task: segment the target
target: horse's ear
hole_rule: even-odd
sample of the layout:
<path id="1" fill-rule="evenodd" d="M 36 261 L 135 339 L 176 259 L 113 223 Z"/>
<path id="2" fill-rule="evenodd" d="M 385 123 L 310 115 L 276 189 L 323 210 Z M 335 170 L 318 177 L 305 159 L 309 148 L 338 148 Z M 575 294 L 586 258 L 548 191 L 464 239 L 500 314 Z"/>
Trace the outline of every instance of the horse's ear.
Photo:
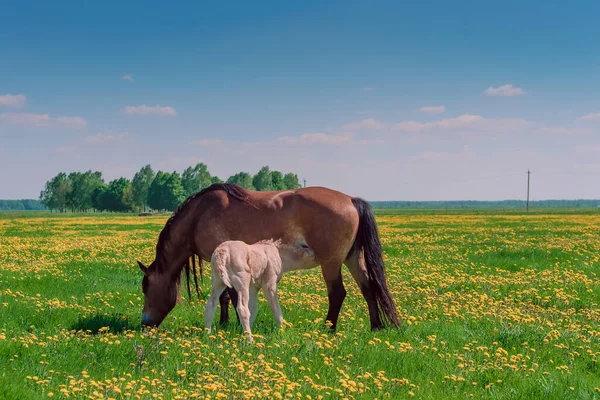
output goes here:
<path id="1" fill-rule="evenodd" d="M 139 261 L 137 261 L 138 264 L 140 269 L 146 277 L 147 275 L 148 277 L 148 271 L 146 267 Z"/>

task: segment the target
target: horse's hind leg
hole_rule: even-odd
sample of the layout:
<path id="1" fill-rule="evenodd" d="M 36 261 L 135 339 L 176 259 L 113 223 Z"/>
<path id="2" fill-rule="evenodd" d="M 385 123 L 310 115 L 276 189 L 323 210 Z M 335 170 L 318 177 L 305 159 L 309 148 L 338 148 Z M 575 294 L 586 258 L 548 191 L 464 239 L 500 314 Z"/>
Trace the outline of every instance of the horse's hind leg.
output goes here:
<path id="1" fill-rule="evenodd" d="M 346 267 L 347 266 L 358 285 L 367 303 L 370 319 L 371 329 L 376 330 L 382 328 L 383 326 L 377 301 L 376 293 L 369 283 L 369 279 L 362 250 L 358 251 L 355 251 L 345 262 Z"/>
<path id="2" fill-rule="evenodd" d="M 325 320 L 328 321 L 332 324 L 330 329 L 335 330 L 337 326 L 338 317 L 344 300 L 346 295 L 346 291 L 343 284 L 341 272 L 341 263 L 330 263 L 321 265 L 322 274 L 327 286 L 329 305 L 329 309 Z"/>

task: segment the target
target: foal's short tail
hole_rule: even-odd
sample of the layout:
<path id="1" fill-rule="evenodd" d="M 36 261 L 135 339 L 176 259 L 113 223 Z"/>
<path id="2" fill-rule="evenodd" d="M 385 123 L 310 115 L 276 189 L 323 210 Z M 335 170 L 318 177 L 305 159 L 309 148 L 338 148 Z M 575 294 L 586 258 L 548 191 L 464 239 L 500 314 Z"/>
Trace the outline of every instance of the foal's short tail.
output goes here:
<path id="1" fill-rule="evenodd" d="M 351 253 L 363 249 L 365 262 L 369 281 L 367 290 L 370 290 L 376 299 L 378 307 L 378 312 L 380 319 L 383 323 L 387 322 L 395 326 L 399 326 L 399 322 L 394 301 L 387 287 L 384 264 L 382 254 L 382 247 L 379 238 L 378 231 L 374 215 L 369 204 L 364 200 L 360 198 L 353 198 L 352 201 L 359 215 L 359 224 L 357 234 Z"/>
<path id="2" fill-rule="evenodd" d="M 224 248 L 217 248 L 214 252 L 211 261 L 211 267 L 213 271 L 223 282 L 227 287 L 231 288 L 233 287 L 229 279 L 226 266 L 229 262 L 230 255 L 228 249 Z"/>

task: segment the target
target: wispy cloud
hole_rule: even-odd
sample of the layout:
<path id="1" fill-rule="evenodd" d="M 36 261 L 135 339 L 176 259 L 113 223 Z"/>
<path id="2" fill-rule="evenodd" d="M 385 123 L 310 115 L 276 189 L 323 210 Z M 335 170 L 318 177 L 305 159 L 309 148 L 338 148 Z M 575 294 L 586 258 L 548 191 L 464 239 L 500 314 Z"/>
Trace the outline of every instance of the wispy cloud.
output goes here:
<path id="1" fill-rule="evenodd" d="M 590 144 L 586 145 L 582 145 L 573 147 L 575 151 L 579 153 L 585 153 L 594 152 L 592 153 L 600 152 L 600 144 Z"/>
<path id="2" fill-rule="evenodd" d="M 86 136 L 86 142 L 94 144 L 98 144 L 110 142 L 119 141 L 124 139 L 130 135 L 126 132 L 116 132 L 108 131 L 106 132 L 101 132 L 91 136 Z"/>
<path id="3" fill-rule="evenodd" d="M 192 141 L 191 143 L 197 145 L 205 146 L 218 145 L 223 143 L 222 139 L 217 138 L 214 138 L 210 139 L 200 139 Z"/>
<path id="4" fill-rule="evenodd" d="M 487 131 L 506 132 L 521 129 L 535 124 L 529 121 L 521 119 L 488 119 L 479 115 L 465 114 L 454 118 L 443 119 L 436 121 L 430 122 L 406 121 L 398 123 L 392 126 L 392 130 L 399 132 L 416 133 L 438 129 L 441 130 L 475 129 L 479 129 Z"/>
<path id="5" fill-rule="evenodd" d="M 162 116 L 176 116 L 177 114 L 176 110 L 172 107 L 168 106 L 162 106 L 158 105 L 154 106 L 141 105 L 139 106 L 127 106 L 120 111 L 125 115 L 133 116 L 134 115 L 140 115 L 145 116 L 149 115 Z"/>
<path id="6" fill-rule="evenodd" d="M 593 121 L 600 120 L 600 113 L 590 113 L 592 114 L 587 114 L 580 117 L 579 120 L 586 121 Z"/>
<path id="7" fill-rule="evenodd" d="M 474 124 L 484 120 L 483 116 L 469 114 L 465 114 L 458 117 L 423 123 L 415 121 L 405 121 L 394 125 L 392 129 L 396 131 L 414 133 L 437 128 L 445 129 L 458 128 Z"/>
<path id="8" fill-rule="evenodd" d="M 125 74 L 120 78 L 123 80 L 129 81 L 133 81 L 134 79 L 132 75 L 130 74 Z"/>
<path id="9" fill-rule="evenodd" d="M 0 106 L 7 107 L 17 108 L 21 108 L 25 105 L 26 101 L 26 97 L 22 94 L 13 95 L 11 94 L 7 94 L 3 95 L 0 95 Z"/>
<path id="10" fill-rule="evenodd" d="M 435 114 L 443 113 L 447 110 L 446 109 L 445 105 L 441 105 L 437 106 L 426 106 L 419 108 L 420 113 L 421 112 Z"/>
<path id="11" fill-rule="evenodd" d="M 512 96 L 523 95 L 527 93 L 521 88 L 515 87 L 511 84 L 507 84 L 502 86 L 494 88 L 495 87 L 490 87 L 482 93 L 489 96 Z"/>
<path id="12" fill-rule="evenodd" d="M 304 145 L 319 144 L 346 144 L 354 142 L 352 136 L 348 135 L 330 135 L 322 133 L 310 133 L 297 136 L 284 136 L 277 139 L 281 142 L 288 144 L 300 144 Z"/>
<path id="13" fill-rule="evenodd" d="M 9 113 L 0 114 L 0 122 L 6 122 L 10 124 L 16 125 L 38 127 L 50 127 L 73 128 L 82 128 L 87 126 L 87 121 L 81 117 L 52 117 L 48 114 Z"/>
<path id="14" fill-rule="evenodd" d="M 369 129 L 381 129 L 385 125 L 378 120 L 374 119 L 367 119 L 363 120 L 342 125 L 341 130 L 348 130 Z"/>
<path id="15" fill-rule="evenodd" d="M 593 130 L 589 128 L 562 127 L 541 127 L 533 132 L 537 134 L 556 135 L 570 136 L 575 135 L 584 135 L 588 134 L 593 133 Z"/>

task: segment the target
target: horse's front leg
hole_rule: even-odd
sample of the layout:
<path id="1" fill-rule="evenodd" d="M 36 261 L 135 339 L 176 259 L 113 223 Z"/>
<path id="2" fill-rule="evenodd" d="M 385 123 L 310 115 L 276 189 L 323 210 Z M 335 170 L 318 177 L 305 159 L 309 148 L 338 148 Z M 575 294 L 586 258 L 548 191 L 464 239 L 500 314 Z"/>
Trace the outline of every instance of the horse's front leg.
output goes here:
<path id="1" fill-rule="evenodd" d="M 336 329 L 339 315 L 343 302 L 346 296 L 346 291 L 343 284 L 341 270 L 341 263 L 332 263 L 328 264 L 323 264 L 321 267 L 323 277 L 327 286 L 329 305 L 328 313 L 325 320 L 330 322 L 332 331 Z"/>

